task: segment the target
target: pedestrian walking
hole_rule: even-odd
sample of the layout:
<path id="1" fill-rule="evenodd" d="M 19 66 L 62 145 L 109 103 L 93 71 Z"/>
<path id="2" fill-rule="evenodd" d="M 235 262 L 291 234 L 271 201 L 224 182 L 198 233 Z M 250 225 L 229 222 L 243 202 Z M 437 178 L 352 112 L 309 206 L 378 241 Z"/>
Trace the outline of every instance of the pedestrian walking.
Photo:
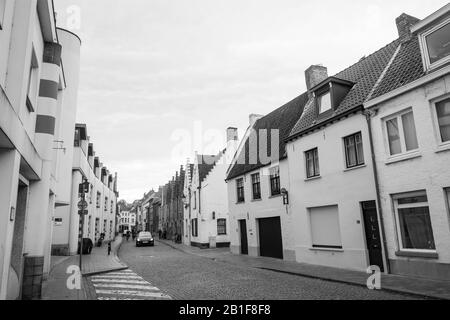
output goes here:
<path id="1" fill-rule="evenodd" d="M 128 232 L 126 238 L 128 243 L 130 237 L 130 233 Z"/>
<path id="2" fill-rule="evenodd" d="M 111 251 L 111 240 L 108 244 L 108 257 L 110 255 Z"/>

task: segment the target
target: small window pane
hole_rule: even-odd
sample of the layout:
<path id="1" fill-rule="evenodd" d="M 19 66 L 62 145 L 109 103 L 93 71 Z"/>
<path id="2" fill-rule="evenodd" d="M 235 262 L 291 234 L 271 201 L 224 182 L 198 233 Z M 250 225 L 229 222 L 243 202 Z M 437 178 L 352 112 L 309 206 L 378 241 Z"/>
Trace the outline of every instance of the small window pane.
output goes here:
<path id="1" fill-rule="evenodd" d="M 326 111 L 331 109 L 331 96 L 330 92 L 328 92 L 324 94 L 319 96 L 318 99 L 319 109 L 319 113 L 322 113 Z"/>
<path id="2" fill-rule="evenodd" d="M 416 208 L 406 208 L 398 210 L 402 238 L 403 248 L 408 249 L 436 250 L 428 207 L 418 207 Z"/>
<path id="3" fill-rule="evenodd" d="M 418 143 L 416 134 L 416 130 L 414 120 L 413 114 L 414 113 L 410 112 L 408 113 L 403 115 L 402 118 L 403 127 L 405 138 L 406 150 L 409 151 L 413 150 L 418 149 Z"/>
<path id="4" fill-rule="evenodd" d="M 439 126 L 442 142 L 446 142 L 450 141 L 450 99 L 437 103 L 436 108 L 438 118 Z"/>
<path id="5" fill-rule="evenodd" d="M 400 154 L 402 151 L 398 125 L 397 118 L 396 118 L 386 122 L 389 144 L 390 154 L 393 155 Z"/>
<path id="6" fill-rule="evenodd" d="M 428 36 L 426 38 L 430 60 L 431 65 L 432 64 L 450 55 L 450 24 L 448 24 L 434 32 Z"/>

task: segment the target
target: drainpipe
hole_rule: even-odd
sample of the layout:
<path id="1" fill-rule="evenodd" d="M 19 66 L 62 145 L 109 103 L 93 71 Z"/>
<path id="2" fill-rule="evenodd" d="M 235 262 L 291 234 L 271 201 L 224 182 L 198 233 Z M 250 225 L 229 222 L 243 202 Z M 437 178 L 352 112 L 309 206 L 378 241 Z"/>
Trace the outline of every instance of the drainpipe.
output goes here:
<path id="1" fill-rule="evenodd" d="M 373 140 L 372 127 L 371 119 L 376 113 L 376 111 L 370 110 L 366 110 L 362 112 L 366 117 L 368 128 L 371 153 L 372 164 L 376 191 L 376 196 L 378 204 L 378 209 L 380 220 L 380 227 L 383 239 L 383 250 L 384 256 L 386 263 L 386 273 L 390 275 L 390 268 L 388 251 L 387 246 L 386 234 L 384 225 L 384 221 L 382 207 L 381 203 L 380 188 L 378 176 L 378 170 L 375 157 Z"/>

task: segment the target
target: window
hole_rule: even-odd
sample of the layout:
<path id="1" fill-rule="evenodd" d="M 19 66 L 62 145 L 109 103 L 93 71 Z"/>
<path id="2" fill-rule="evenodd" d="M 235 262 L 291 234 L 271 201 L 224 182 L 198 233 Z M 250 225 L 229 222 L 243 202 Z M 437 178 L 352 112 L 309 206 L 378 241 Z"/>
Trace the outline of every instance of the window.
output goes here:
<path id="1" fill-rule="evenodd" d="M 331 103 L 331 95 L 330 91 L 318 96 L 317 101 L 319 109 L 319 114 L 320 114 L 331 109 L 332 108 Z"/>
<path id="2" fill-rule="evenodd" d="M 445 100 L 437 103 L 436 106 L 436 112 L 438 120 L 439 129 L 441 138 L 441 142 L 449 142 L 450 140 L 450 98 Z"/>
<path id="3" fill-rule="evenodd" d="M 110 213 L 112 214 L 113 212 L 114 205 L 114 201 L 111 201 Z"/>
<path id="4" fill-rule="evenodd" d="M 197 205 L 197 194 L 195 190 L 194 193 L 194 204 L 193 209 L 196 209 Z"/>
<path id="5" fill-rule="evenodd" d="M 425 59 L 428 67 L 433 67 L 444 64 L 450 60 L 450 21 L 448 20 L 442 23 L 429 31 L 422 35 L 422 45 L 425 55 Z"/>
<path id="6" fill-rule="evenodd" d="M 97 192 L 96 205 L 97 208 L 100 208 L 101 194 L 100 192 Z"/>
<path id="7" fill-rule="evenodd" d="M 388 139 L 389 149 L 390 155 L 392 156 L 404 153 L 418 149 L 418 142 L 416 134 L 416 130 L 414 120 L 413 112 L 409 110 L 409 111 L 400 114 L 386 121 L 386 127 Z"/>
<path id="8" fill-rule="evenodd" d="M 108 197 L 105 196 L 104 209 L 104 211 L 108 211 L 108 207 L 107 209 L 108 203 Z"/>
<path id="9" fill-rule="evenodd" d="M 226 219 L 218 219 L 217 222 L 217 234 L 220 235 L 226 235 Z"/>
<path id="10" fill-rule="evenodd" d="M 3 28 L 3 24 L 5 12 L 6 6 L 6 0 L 0 0 L 0 30 L 4 29 Z"/>
<path id="11" fill-rule="evenodd" d="M 34 106 L 36 103 L 38 92 L 39 75 L 38 62 L 34 48 L 32 48 L 32 52 L 30 65 L 28 77 L 27 90 L 26 105 L 29 112 L 34 112 L 35 109 Z"/>
<path id="12" fill-rule="evenodd" d="M 347 168 L 351 168 L 359 166 L 364 164 L 364 156 L 363 149 L 362 136 L 360 132 L 353 135 L 344 138 L 344 142 L 346 159 L 346 164 Z"/>
<path id="13" fill-rule="evenodd" d="M 254 200 L 258 200 L 261 199 L 261 195 L 260 180 L 260 174 L 258 173 L 251 175 L 252 183 L 252 190 L 253 198 Z"/>
<path id="14" fill-rule="evenodd" d="M 318 155 L 318 149 L 316 148 L 305 152 L 307 178 L 311 178 L 320 176 L 319 164 Z"/>
<path id="15" fill-rule="evenodd" d="M 326 207 L 309 208 L 310 216 L 312 243 L 313 248 L 321 248 L 338 249 L 342 249 L 340 226 L 339 221 L 338 206 L 330 206 Z"/>
<path id="16" fill-rule="evenodd" d="M 192 227 L 192 235 L 193 237 L 197 237 L 198 235 L 198 220 L 196 217 L 194 220 L 193 218 L 191 223 Z"/>
<path id="17" fill-rule="evenodd" d="M 395 206 L 397 217 L 397 223 L 399 238 L 399 243 L 402 250 L 436 250 L 429 211 L 427 196 L 425 192 L 421 192 L 419 193 L 394 197 Z"/>
<path id="18" fill-rule="evenodd" d="M 244 183 L 243 178 L 241 178 L 236 180 L 237 192 L 237 202 L 245 202 L 244 189 Z"/>
<path id="19" fill-rule="evenodd" d="M 274 196 L 279 195 L 281 194 L 280 185 L 280 181 L 279 166 L 271 168 L 270 167 L 269 173 L 270 171 L 270 179 L 271 195 Z"/>

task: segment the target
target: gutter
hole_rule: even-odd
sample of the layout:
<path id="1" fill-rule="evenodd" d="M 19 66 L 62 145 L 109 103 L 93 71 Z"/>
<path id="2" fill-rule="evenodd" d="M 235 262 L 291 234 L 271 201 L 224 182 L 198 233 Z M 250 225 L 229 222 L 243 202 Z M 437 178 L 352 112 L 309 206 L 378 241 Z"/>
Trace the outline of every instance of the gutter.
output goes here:
<path id="1" fill-rule="evenodd" d="M 372 128 L 372 124 L 371 121 L 372 117 L 377 112 L 369 111 L 363 112 L 365 113 L 368 127 L 369 138 L 371 151 L 371 157 L 375 186 L 376 191 L 376 195 L 378 206 L 379 223 L 383 240 L 382 242 L 383 246 L 383 253 L 385 261 L 386 267 L 386 273 L 390 274 L 390 268 L 388 252 L 387 247 L 387 240 L 386 236 L 384 219 L 383 214 L 381 202 L 380 187 L 378 175 L 378 170 L 375 157 L 374 148 Z"/>

